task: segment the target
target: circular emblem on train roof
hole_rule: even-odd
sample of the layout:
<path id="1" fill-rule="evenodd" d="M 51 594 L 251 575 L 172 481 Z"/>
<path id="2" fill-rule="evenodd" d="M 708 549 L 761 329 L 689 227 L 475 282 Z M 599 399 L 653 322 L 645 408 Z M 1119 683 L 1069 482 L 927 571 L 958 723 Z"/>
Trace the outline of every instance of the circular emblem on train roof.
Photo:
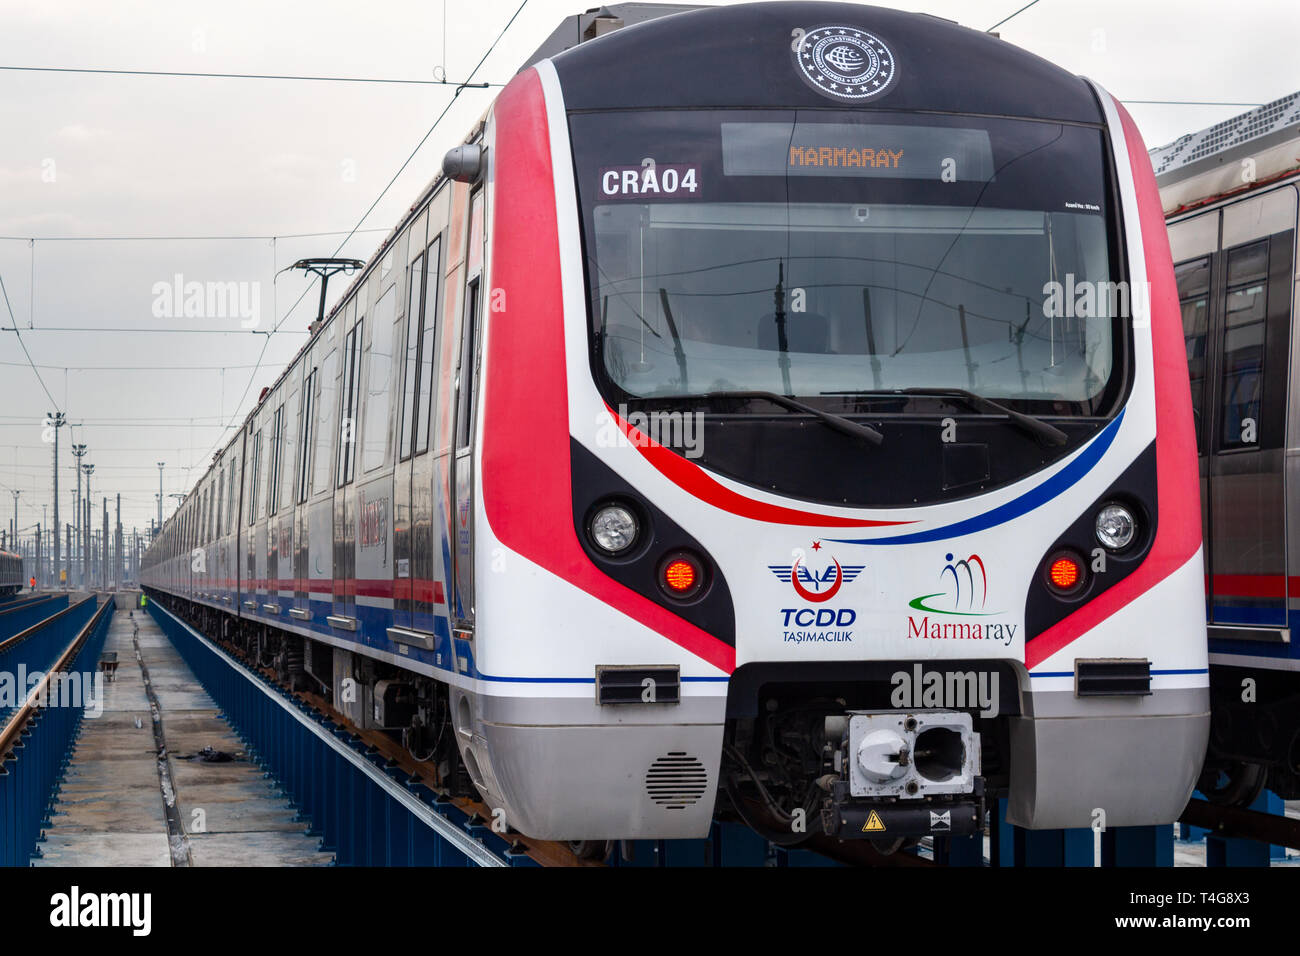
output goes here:
<path id="1" fill-rule="evenodd" d="M 795 31 L 796 41 L 792 46 L 796 65 L 804 79 L 819 91 L 834 98 L 850 101 L 864 101 L 880 95 L 892 85 L 896 70 L 895 58 L 884 42 L 869 32 L 848 26 L 822 26 L 807 32 Z"/>

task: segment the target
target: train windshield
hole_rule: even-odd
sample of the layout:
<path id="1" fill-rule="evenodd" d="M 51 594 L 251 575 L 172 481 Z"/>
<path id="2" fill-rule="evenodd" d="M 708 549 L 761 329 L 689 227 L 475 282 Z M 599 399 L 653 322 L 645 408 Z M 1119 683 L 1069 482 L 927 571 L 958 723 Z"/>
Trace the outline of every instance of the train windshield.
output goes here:
<path id="1" fill-rule="evenodd" d="M 1119 277 L 1102 134 L 1098 128 L 982 117 L 835 111 L 743 111 L 584 113 L 570 117 L 582 208 L 595 372 L 608 399 L 622 400 L 726 391 L 762 391 L 795 397 L 829 408 L 872 393 L 903 389 L 962 388 L 1036 414 L 1096 415 L 1112 405 L 1122 383 L 1112 380 L 1128 295 Z"/>

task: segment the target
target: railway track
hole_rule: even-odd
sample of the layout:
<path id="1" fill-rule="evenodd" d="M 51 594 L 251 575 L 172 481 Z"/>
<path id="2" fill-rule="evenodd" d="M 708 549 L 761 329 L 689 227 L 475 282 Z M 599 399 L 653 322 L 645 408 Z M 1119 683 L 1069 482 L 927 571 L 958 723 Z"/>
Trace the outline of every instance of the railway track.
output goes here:
<path id="1" fill-rule="evenodd" d="M 476 865 L 535 865 L 547 867 L 604 867 L 608 863 L 580 858 L 567 843 L 534 839 L 513 831 L 499 832 L 493 828 L 493 810 L 480 800 L 449 794 L 432 766 L 416 759 L 385 733 L 356 727 L 319 694 L 285 688 L 272 669 L 252 660 L 232 643 L 205 635 L 171 611 L 155 604 L 150 604 L 203 643 L 213 653 L 221 655 L 250 682 L 292 714 L 305 729 L 330 742 L 340 753 L 346 748 L 349 759 L 391 794 L 403 793 L 405 806 L 445 838 L 454 832 L 456 846 Z M 897 867 L 934 866 L 931 861 L 906 853 L 883 853 L 868 841 L 846 842 L 818 836 L 804 848 L 844 865 Z M 249 736 L 249 745 L 266 763 L 267 771 L 278 774 L 273 758 Z M 429 797 L 424 802 L 410 797 L 413 787 Z M 655 841 L 654 854 L 667 857 L 667 848 L 656 845 L 665 841 Z M 627 848 L 615 854 L 616 863 L 629 859 Z M 477 846 L 467 846 L 463 841 L 467 835 Z"/>
<path id="2" fill-rule="evenodd" d="M 43 672 L 40 679 L 17 705 L 4 714 L 0 731 L 0 865 L 25 865 L 40 840 L 48 809 L 60 784 L 65 763 L 83 715 L 84 693 L 82 679 L 94 671 L 113 608 L 112 599 L 97 607 L 93 595 L 57 612 L 0 643 L 0 667 L 7 671 Z M 83 675 L 75 681 L 65 675 Z"/>

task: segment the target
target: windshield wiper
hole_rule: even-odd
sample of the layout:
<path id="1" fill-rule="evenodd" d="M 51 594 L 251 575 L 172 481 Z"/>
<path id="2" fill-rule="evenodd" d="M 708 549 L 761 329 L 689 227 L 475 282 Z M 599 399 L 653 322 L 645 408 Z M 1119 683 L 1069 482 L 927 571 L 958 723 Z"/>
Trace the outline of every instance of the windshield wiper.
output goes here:
<path id="1" fill-rule="evenodd" d="M 721 399 L 761 399 L 793 411 L 813 416 L 832 428 L 846 435 L 863 439 L 874 445 L 880 445 L 883 441 L 883 434 L 870 426 L 857 423 L 841 416 L 812 407 L 789 397 L 774 392 L 758 390 L 714 391 L 692 394 L 644 396 L 640 401 L 681 401 Z"/>
<path id="2" fill-rule="evenodd" d="M 899 389 L 885 389 L 869 391 L 829 392 L 821 393 L 827 395 L 851 395 L 855 396 L 874 395 L 922 395 L 957 398 L 979 409 L 1007 416 L 1009 421 L 1035 437 L 1050 445 L 1060 446 L 1068 443 L 1069 437 L 1064 431 L 1048 423 L 1029 415 L 1018 412 L 996 401 L 966 389 L 951 387 L 911 387 Z"/>

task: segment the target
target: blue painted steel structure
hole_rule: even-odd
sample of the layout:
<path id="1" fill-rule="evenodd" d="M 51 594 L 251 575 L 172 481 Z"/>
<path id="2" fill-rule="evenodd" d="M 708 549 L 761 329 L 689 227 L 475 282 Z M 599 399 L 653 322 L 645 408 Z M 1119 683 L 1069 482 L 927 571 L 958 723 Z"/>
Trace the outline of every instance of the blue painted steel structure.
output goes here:
<path id="1" fill-rule="evenodd" d="M 373 751 L 360 751 L 361 741 L 345 729 L 248 669 L 154 601 L 146 607 L 232 725 L 251 757 L 281 786 L 301 816 L 321 838 L 322 849 L 335 852 L 337 865 L 386 866 L 475 866 L 534 865 L 530 857 L 513 852 L 509 843 L 485 824 L 473 819 Z"/>
<path id="2" fill-rule="evenodd" d="M 0 758 L 0 865 L 24 867 L 36 852 L 69 759 L 84 713 L 84 700 L 76 706 L 50 706 L 37 708 L 22 730 L 9 753 Z M 94 672 L 114 610 L 111 599 L 96 611 L 94 598 L 89 598 L 45 621 L 39 631 L 16 645 L 0 668 L 15 666 L 20 662 L 30 671 L 47 669 L 76 638 L 82 641 L 66 670 L 71 673 Z"/>
<path id="3" fill-rule="evenodd" d="M 69 606 L 69 597 L 66 593 L 59 595 L 45 595 L 7 605 L 0 611 L 0 643 L 7 640 Z"/>

